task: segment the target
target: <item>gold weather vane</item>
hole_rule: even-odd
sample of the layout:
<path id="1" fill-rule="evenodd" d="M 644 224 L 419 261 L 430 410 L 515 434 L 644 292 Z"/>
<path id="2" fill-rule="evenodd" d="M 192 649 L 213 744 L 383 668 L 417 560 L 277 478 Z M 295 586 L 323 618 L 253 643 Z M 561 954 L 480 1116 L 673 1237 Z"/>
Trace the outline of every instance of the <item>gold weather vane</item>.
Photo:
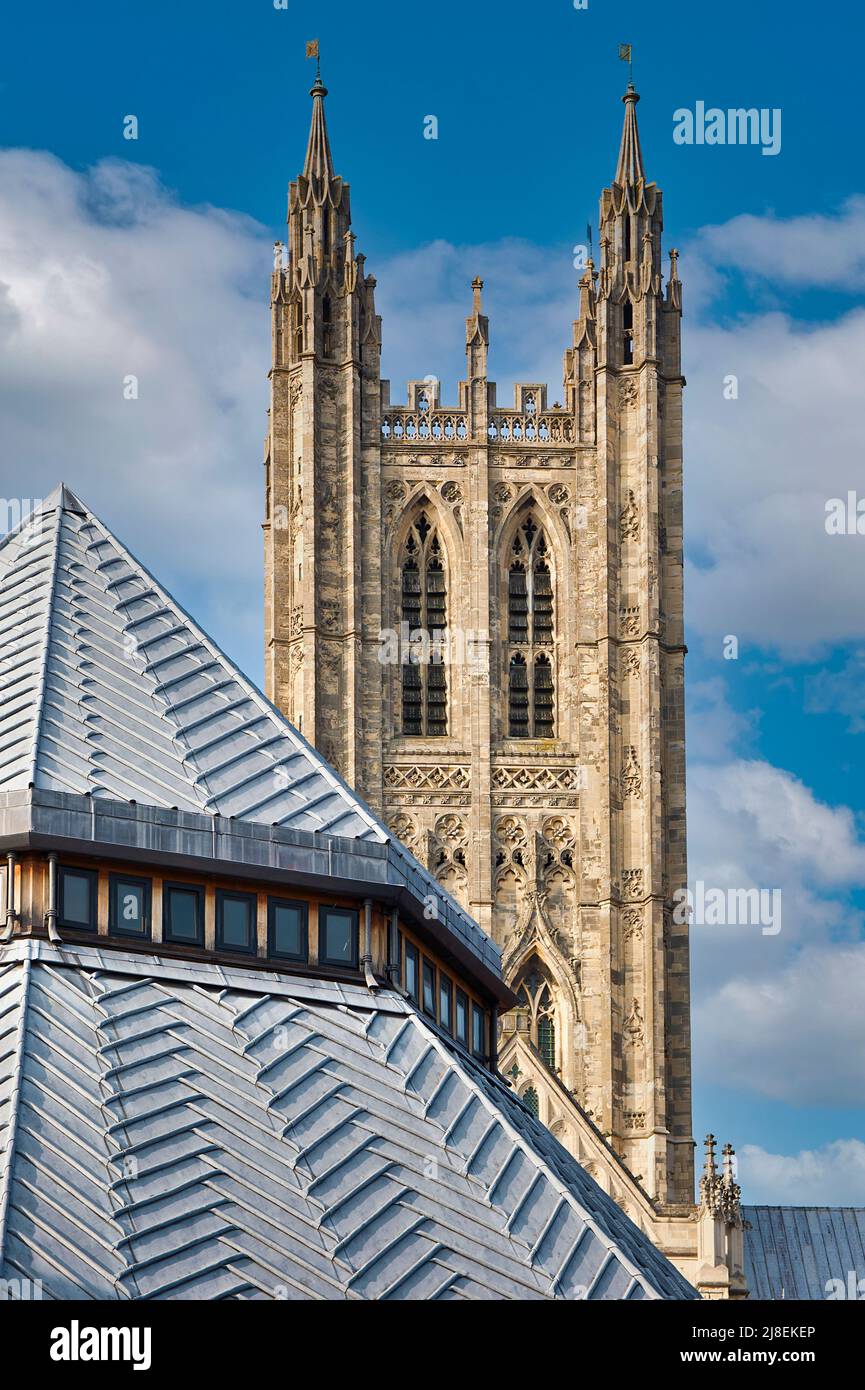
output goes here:
<path id="1" fill-rule="evenodd" d="M 621 61 L 627 62 L 629 69 L 629 83 L 633 84 L 632 61 L 632 45 L 620 43 L 618 47 L 618 56 Z"/>
<path id="2" fill-rule="evenodd" d="M 317 64 L 317 69 L 316 78 L 320 79 L 320 66 L 319 39 L 306 41 L 306 58 L 315 57 Z"/>

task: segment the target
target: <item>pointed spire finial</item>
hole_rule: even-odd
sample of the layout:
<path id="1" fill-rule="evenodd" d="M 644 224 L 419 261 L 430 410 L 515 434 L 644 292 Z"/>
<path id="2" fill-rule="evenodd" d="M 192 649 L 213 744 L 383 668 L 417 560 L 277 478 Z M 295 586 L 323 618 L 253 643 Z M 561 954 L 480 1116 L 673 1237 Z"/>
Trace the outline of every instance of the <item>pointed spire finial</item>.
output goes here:
<path id="1" fill-rule="evenodd" d="M 473 291 L 473 312 L 476 314 L 480 313 L 482 308 L 481 299 L 481 295 L 484 285 L 484 281 L 479 277 L 475 277 L 471 283 Z"/>
<path id="2" fill-rule="evenodd" d="M 324 109 L 324 100 L 328 92 L 321 79 L 318 39 L 306 44 L 307 58 L 315 57 L 317 61 L 316 79 L 309 92 L 313 99 L 313 108 L 309 139 L 303 173 L 312 183 L 315 191 L 316 201 L 320 201 L 327 183 L 334 178 L 334 170 Z"/>
<path id="3" fill-rule="evenodd" d="M 622 137 L 614 183 L 623 187 L 630 186 L 635 187 L 646 180 L 636 115 L 636 105 L 641 99 L 634 86 L 630 81 L 622 99 L 626 107 Z"/>

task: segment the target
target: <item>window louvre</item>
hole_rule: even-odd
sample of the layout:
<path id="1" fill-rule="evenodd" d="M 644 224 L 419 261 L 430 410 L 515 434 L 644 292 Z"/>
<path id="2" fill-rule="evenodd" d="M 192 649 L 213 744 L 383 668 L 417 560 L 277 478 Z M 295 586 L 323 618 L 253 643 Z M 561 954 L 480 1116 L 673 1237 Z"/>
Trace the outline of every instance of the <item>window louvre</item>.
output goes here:
<path id="1" fill-rule="evenodd" d="M 425 511 L 421 510 L 405 542 L 401 570 L 402 621 L 408 634 L 409 649 L 402 662 L 402 733 L 411 736 L 445 737 L 448 730 L 447 708 L 448 700 L 446 653 L 447 607 L 447 579 L 440 540 Z"/>
<path id="2" fill-rule="evenodd" d="M 511 738 L 553 738 L 555 734 L 554 678 L 553 667 L 555 612 L 553 580 L 547 543 L 543 529 L 538 527 L 531 510 L 521 524 L 512 544 L 507 578 L 508 708 L 508 733 Z"/>

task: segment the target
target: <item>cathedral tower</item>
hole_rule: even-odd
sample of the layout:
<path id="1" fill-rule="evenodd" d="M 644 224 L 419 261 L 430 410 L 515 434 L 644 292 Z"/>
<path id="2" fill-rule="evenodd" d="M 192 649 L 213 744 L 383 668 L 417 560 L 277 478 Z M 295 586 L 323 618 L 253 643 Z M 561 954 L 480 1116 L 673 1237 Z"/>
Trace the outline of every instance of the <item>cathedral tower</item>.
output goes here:
<path id="1" fill-rule="evenodd" d="M 358 789 L 412 851 L 503 947 L 505 969 L 520 1002 L 502 1021 L 500 1065 L 526 1100 L 600 1179 L 616 1189 L 607 1161 L 620 1164 L 633 1192 L 670 1214 L 693 1203 L 688 926 L 672 920 L 673 893 L 686 882 L 683 672 L 681 287 L 674 252 L 662 287 L 662 197 L 645 175 L 636 119 L 637 92 L 629 85 L 616 176 L 600 198 L 600 267 L 589 261 L 579 284 L 579 314 L 564 361 L 564 400 L 550 403 L 543 383 L 518 384 L 512 405 L 500 405 L 487 372 L 489 328 L 477 279 L 466 327 L 466 373 L 453 406 L 444 403 L 435 377 L 409 382 L 406 404 L 394 405 L 380 373 L 381 325 L 374 308 L 374 281 L 354 247 L 347 185 L 334 175 L 320 77 L 312 88 L 312 125 L 303 172 L 290 188 L 288 252 L 278 244 L 272 281 L 273 359 L 266 464 L 266 674 L 268 694 Z"/>

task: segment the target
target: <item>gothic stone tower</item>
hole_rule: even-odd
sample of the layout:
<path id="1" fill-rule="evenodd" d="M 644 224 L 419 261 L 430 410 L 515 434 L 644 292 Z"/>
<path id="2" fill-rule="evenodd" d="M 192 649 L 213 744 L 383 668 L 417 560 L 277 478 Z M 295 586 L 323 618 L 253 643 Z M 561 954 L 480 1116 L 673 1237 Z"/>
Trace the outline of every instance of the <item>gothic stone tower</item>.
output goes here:
<path id="1" fill-rule="evenodd" d="M 549 403 L 543 383 L 519 384 L 512 407 L 500 405 L 487 374 L 489 331 L 477 279 L 466 334 L 466 374 L 455 405 L 444 405 L 434 377 L 409 383 L 407 404 L 394 406 L 380 372 L 381 326 L 374 304 L 375 281 L 355 250 L 347 186 L 334 172 L 324 112 L 325 87 L 316 79 L 306 164 L 289 191 L 288 252 L 278 243 L 272 280 L 273 367 L 266 459 L 266 677 L 268 694 L 499 943 L 520 1006 L 502 1021 L 501 1068 L 566 1144 L 584 1158 L 587 1132 L 618 1159 L 658 1210 L 680 1211 L 693 1202 L 688 928 L 673 921 L 672 894 L 686 882 L 683 642 L 681 286 L 673 250 L 666 290 L 662 288 L 662 197 L 644 173 L 633 86 L 628 88 L 616 178 L 600 197 L 600 271 L 589 261 L 579 285 L 579 315 L 564 360 L 564 402 Z"/>

